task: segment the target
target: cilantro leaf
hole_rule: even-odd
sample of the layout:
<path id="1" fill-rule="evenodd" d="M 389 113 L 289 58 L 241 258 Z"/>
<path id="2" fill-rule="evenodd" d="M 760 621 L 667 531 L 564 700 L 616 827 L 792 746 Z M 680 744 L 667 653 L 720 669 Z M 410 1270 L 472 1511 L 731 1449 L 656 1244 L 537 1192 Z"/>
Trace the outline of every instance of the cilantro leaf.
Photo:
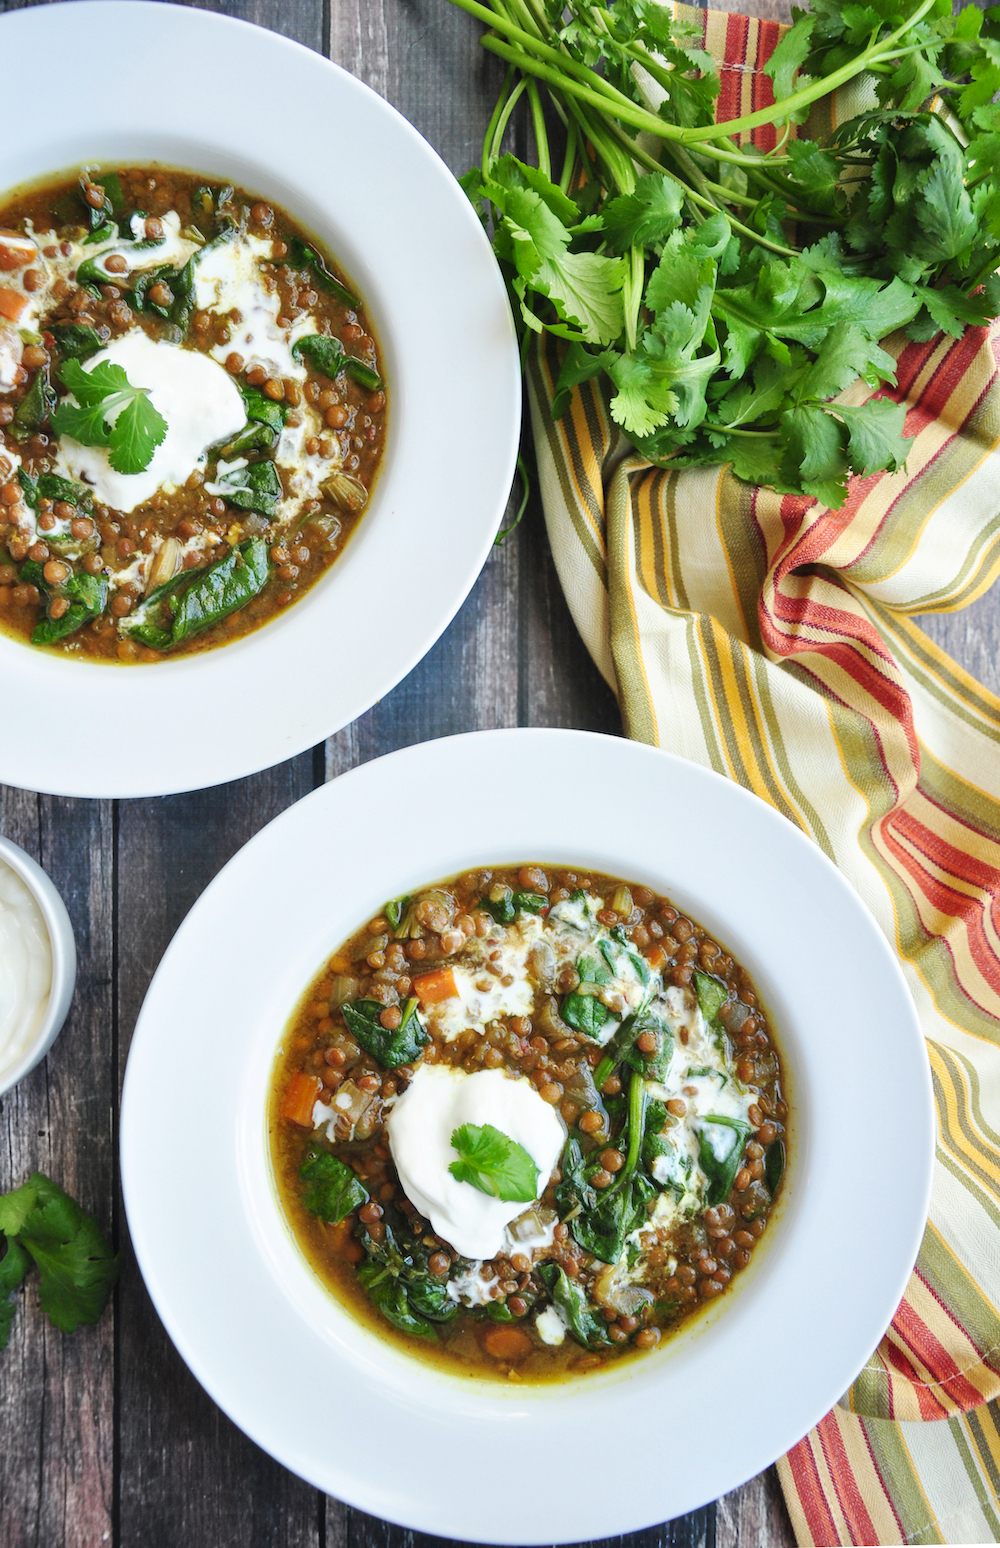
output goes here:
<path id="1" fill-rule="evenodd" d="M 849 458 L 854 471 L 862 475 L 883 469 L 896 471 L 903 467 L 912 441 L 903 437 L 906 407 L 887 398 L 877 397 L 858 407 L 832 406 L 833 410 L 846 424 L 849 434 Z"/>
<path id="2" fill-rule="evenodd" d="M 149 399 L 149 389 L 131 385 L 122 366 L 109 361 L 100 361 L 88 371 L 84 369 L 79 359 L 71 358 L 64 362 L 59 375 L 76 400 L 75 404 L 62 401 L 51 416 L 56 435 L 67 435 L 83 445 L 109 447 L 109 461 L 112 468 L 121 474 L 134 474 L 145 470 L 168 431 L 166 421 Z"/>
<path id="3" fill-rule="evenodd" d="M 612 247 L 619 253 L 636 244 L 649 247 L 664 240 L 680 225 L 684 194 L 683 186 L 675 179 L 661 173 L 640 177 L 632 194 L 620 196 L 606 205 L 603 212 L 604 231 Z"/>
<path id="4" fill-rule="evenodd" d="M 7 1346 L 16 1308 L 15 1302 L 10 1298 L 13 1292 L 21 1283 L 30 1267 L 31 1259 L 15 1238 L 8 1239 L 6 1253 L 0 1261 L 0 1350 Z"/>
<path id="5" fill-rule="evenodd" d="M 456 1129 L 451 1136 L 452 1147 L 458 1152 L 460 1158 L 449 1166 L 449 1171 L 457 1180 L 468 1183 L 489 1196 L 507 1201 L 531 1203 L 539 1197 L 539 1170 L 529 1153 L 518 1143 L 492 1125 L 465 1124 Z"/>
<path id="6" fill-rule="evenodd" d="M 39 1291 L 40 1305 L 57 1328 L 68 1333 L 82 1323 L 95 1323 L 105 1308 L 120 1268 L 120 1259 L 101 1232 L 95 1218 L 84 1213 L 80 1206 L 44 1174 L 36 1173 L 21 1188 L 0 1197 L 0 1228 L 9 1238 L 8 1254 L 0 1265 L 0 1294 L 7 1275 L 23 1272 L 23 1262 L 19 1256 L 6 1268 L 14 1244 L 33 1259 L 41 1274 Z"/>
<path id="7" fill-rule="evenodd" d="M 116 419 L 110 431 L 110 465 L 117 472 L 124 474 L 136 474 L 147 468 L 157 447 L 162 443 L 167 431 L 166 421 L 150 401 L 144 389 L 136 389 L 134 395 Z"/>

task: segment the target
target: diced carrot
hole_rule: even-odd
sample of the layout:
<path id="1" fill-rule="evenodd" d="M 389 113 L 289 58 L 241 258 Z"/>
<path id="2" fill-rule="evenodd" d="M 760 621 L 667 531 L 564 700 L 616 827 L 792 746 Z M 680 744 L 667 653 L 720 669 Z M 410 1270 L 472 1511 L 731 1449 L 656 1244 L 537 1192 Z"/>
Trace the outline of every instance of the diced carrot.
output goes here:
<path id="1" fill-rule="evenodd" d="M 299 1071 L 293 1075 L 285 1091 L 281 1109 L 282 1117 L 303 1127 L 312 1129 L 313 1125 L 313 1108 L 323 1084 L 319 1077 Z"/>
<path id="2" fill-rule="evenodd" d="M 19 292 L 0 286 L 0 316 L 12 322 L 17 323 L 28 308 L 28 300 L 27 296 Z"/>
<path id="3" fill-rule="evenodd" d="M 667 962 L 667 955 L 660 942 L 653 942 L 643 950 L 643 955 L 652 968 L 658 970 Z"/>
<path id="4" fill-rule="evenodd" d="M 532 1348 L 531 1340 L 527 1333 L 517 1328 L 494 1327 L 483 1336 L 483 1345 L 487 1353 L 495 1359 L 512 1361 L 522 1359 L 530 1353 Z"/>
<path id="5" fill-rule="evenodd" d="M 414 979 L 412 985 L 414 992 L 423 1004 L 435 1003 L 459 995 L 452 968 L 448 966 L 430 971 Z"/>
<path id="6" fill-rule="evenodd" d="M 0 271 L 12 272 L 27 267 L 36 255 L 36 249 L 32 247 L 10 245 L 0 240 Z"/>

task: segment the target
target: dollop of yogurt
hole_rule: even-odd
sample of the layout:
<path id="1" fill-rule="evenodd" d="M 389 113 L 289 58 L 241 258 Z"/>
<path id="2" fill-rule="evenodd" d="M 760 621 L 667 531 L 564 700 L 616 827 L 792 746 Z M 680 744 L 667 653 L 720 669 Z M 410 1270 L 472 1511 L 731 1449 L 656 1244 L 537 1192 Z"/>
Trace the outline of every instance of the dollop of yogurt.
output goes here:
<path id="1" fill-rule="evenodd" d="M 472 1073 L 445 1065 L 419 1065 L 406 1092 L 398 1099 L 387 1121 L 390 1148 L 405 1195 L 431 1221 L 434 1231 L 464 1257 L 474 1260 L 491 1260 L 502 1249 L 505 1227 L 525 1211 L 525 1202 L 496 1199 L 453 1177 L 448 1167 L 459 1158 L 451 1143 L 452 1132 L 464 1124 L 492 1125 L 529 1152 L 539 1170 L 539 1188 L 544 1188 L 564 1146 L 565 1132 L 551 1105 L 545 1103 L 527 1079 L 506 1076 L 501 1070 L 485 1070 Z"/>
<path id="2" fill-rule="evenodd" d="M 46 926 L 32 894 L 20 877 L 7 865 L 0 861 L 0 1078 L 17 1064 L 26 1052 L 43 1019 L 51 990 L 51 946 Z"/>
<path id="3" fill-rule="evenodd" d="M 82 364 L 88 373 L 105 360 L 123 367 L 130 385 L 148 389 L 151 402 L 167 422 L 167 432 L 144 472 L 123 475 L 112 469 L 107 448 L 82 446 L 66 435 L 61 437 L 57 467 L 67 478 L 88 484 L 99 502 L 127 514 L 162 490 L 170 491 L 183 485 L 194 470 L 205 467 L 207 449 L 234 436 L 246 424 L 246 413 L 239 390 L 224 367 L 204 354 L 168 342 L 151 340 L 143 331 L 136 330 L 114 341 Z"/>

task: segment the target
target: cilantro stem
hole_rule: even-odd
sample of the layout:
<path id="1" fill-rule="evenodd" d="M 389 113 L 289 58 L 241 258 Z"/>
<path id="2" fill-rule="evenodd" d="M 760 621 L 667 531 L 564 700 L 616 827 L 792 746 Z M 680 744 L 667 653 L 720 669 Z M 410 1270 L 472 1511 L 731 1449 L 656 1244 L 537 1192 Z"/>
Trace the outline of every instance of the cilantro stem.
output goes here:
<path id="1" fill-rule="evenodd" d="M 718 138 L 721 130 L 728 136 L 744 133 L 765 125 L 788 119 L 821 97 L 831 96 L 837 89 L 868 69 L 873 62 L 890 61 L 898 56 L 892 45 L 901 38 L 935 6 L 938 0 L 922 0 L 916 11 L 892 33 L 879 43 L 870 46 L 837 70 L 790 95 L 774 105 L 738 119 L 728 120 L 723 124 L 682 131 L 681 136 L 686 144 L 694 144 L 703 140 Z M 462 5 L 465 0 L 455 0 Z"/>
<path id="2" fill-rule="evenodd" d="M 538 88 L 536 81 L 529 81 L 527 91 L 531 112 L 539 168 L 547 178 L 551 179 L 551 167 L 548 140 Z"/>

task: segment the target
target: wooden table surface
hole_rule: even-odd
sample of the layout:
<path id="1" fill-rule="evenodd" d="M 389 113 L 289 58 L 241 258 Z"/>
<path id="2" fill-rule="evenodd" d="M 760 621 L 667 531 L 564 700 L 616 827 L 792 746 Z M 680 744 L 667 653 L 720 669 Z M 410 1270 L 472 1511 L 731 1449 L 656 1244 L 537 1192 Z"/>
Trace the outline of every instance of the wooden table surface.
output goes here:
<path id="1" fill-rule="evenodd" d="M 117 1123 L 120 1086 L 133 1027 L 151 976 L 176 928 L 213 876 L 259 828 L 326 779 L 400 746 L 457 732 L 518 725 L 576 727 L 620 735 L 618 708 L 576 635 L 552 566 L 540 511 L 534 502 L 514 540 L 494 551 L 467 602 L 435 648 L 394 692 L 325 745 L 243 782 L 191 794 L 143 801 L 81 801 L 0 788 L 0 831 L 36 856 L 60 887 L 74 922 L 80 961 L 77 991 L 68 1024 L 47 1060 L 0 1102 L 0 1192 L 40 1168 L 72 1192 L 126 1251 L 113 1303 L 99 1325 L 66 1338 L 48 1327 L 31 1289 L 23 1296 L 10 1346 L 0 1357 L 0 1548 L 162 1548 L 409 1548 L 441 1541 L 391 1526 L 324 1497 L 271 1460 L 226 1419 L 189 1373 L 160 1326 L 130 1252 L 118 1184 Z M 475 160 L 498 85 L 498 62 L 478 48 L 478 25 L 443 0 L 200 0 L 205 8 L 238 16 L 296 39 L 343 65 L 388 99 L 421 131 L 457 174 Z M 617 1542 L 644 1548 L 787 1548 L 793 1541 L 773 1468 L 713 1505 Z M 962 614 L 928 621 L 929 633 L 993 690 L 1000 691 L 1000 594 L 995 590 Z M 782 17 L 783 0 L 761 0 L 746 9 Z M 22 0 L 0 0 L 0 11 L 17 10 Z"/>

